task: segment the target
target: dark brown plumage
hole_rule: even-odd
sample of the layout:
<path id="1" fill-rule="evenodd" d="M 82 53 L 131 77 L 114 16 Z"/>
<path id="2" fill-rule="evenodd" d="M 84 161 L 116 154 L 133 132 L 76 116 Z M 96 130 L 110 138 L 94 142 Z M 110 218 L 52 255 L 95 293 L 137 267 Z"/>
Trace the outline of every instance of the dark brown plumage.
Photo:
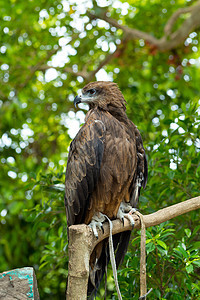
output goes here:
<path id="1" fill-rule="evenodd" d="M 147 162 L 141 136 L 137 128 L 128 118 L 126 114 L 126 102 L 116 83 L 99 81 L 87 84 L 82 90 L 82 95 L 75 98 L 75 103 L 83 102 L 89 104 L 89 110 L 85 118 L 85 122 L 72 142 L 70 148 L 66 173 L 66 185 L 65 202 L 68 226 L 73 224 L 90 223 L 95 213 L 100 212 L 107 215 L 111 220 L 116 219 L 121 201 L 130 203 L 132 207 L 136 207 L 138 201 L 141 185 L 145 188 L 147 179 Z M 98 287 L 105 271 L 105 267 L 109 260 L 109 255 L 107 249 L 107 241 L 103 240 L 93 251 L 90 261 L 90 277 L 88 285 L 88 295 L 94 292 Z M 116 256 L 116 261 L 117 267 L 122 261 L 127 250 L 128 244 L 130 237 L 130 231 L 114 235 L 114 248 L 117 249 Z"/>

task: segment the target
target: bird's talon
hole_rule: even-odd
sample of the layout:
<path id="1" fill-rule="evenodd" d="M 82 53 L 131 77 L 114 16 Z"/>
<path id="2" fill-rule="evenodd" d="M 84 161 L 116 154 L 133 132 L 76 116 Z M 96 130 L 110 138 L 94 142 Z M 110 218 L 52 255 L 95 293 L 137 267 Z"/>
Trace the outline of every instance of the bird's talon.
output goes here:
<path id="1" fill-rule="evenodd" d="M 132 207 L 129 203 L 125 203 L 123 201 L 120 205 L 117 215 L 117 216 L 122 222 L 124 227 L 124 217 L 128 219 L 132 227 L 133 229 L 134 227 L 134 220 L 132 216 L 133 213 L 136 212 L 136 209 Z"/>
<path id="2" fill-rule="evenodd" d="M 103 230 L 101 231 L 104 233 L 103 223 L 105 219 L 105 216 L 103 214 L 99 213 L 98 213 L 94 215 L 90 224 L 89 225 L 89 226 L 93 231 L 94 234 L 97 239 L 98 239 L 98 234 L 97 229 Z"/>

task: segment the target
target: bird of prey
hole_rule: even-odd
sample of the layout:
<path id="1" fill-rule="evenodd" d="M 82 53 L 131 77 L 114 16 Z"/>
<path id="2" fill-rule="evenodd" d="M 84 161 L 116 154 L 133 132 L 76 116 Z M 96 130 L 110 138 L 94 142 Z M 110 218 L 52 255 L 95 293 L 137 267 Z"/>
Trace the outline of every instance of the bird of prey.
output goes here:
<path id="1" fill-rule="evenodd" d="M 89 104 L 89 110 L 86 115 L 85 122 L 70 145 L 66 174 L 65 189 L 65 203 L 68 227 L 74 224 L 88 224 L 93 230 L 95 235 L 98 237 L 97 227 L 102 227 L 102 223 L 105 219 L 104 215 L 108 216 L 111 220 L 118 218 L 123 221 L 124 217 L 130 217 L 129 211 L 137 206 L 141 187 L 145 188 L 147 180 L 147 162 L 141 136 L 139 131 L 132 121 L 127 118 L 126 111 L 126 102 L 120 90 L 116 84 L 112 82 L 96 81 L 87 84 L 82 90 L 81 94 L 74 99 L 74 104 L 85 103 Z M 88 284 L 88 295 L 96 293 L 109 261 L 108 240 L 106 239 L 97 245 L 92 254 L 90 260 L 90 274 Z M 115 251 L 116 266 L 118 267 L 123 260 L 128 247 L 131 231 L 127 231 L 113 236 L 113 243 Z"/>

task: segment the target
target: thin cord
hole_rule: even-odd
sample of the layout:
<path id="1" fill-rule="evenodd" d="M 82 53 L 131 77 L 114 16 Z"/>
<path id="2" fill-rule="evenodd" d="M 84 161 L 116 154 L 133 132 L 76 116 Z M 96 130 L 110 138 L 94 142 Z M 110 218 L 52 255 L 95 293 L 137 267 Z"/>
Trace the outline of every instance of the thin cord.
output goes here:
<path id="1" fill-rule="evenodd" d="M 136 213 L 139 217 L 141 222 L 141 249 L 140 270 L 140 295 L 139 299 L 146 299 L 146 296 L 152 291 L 152 287 L 147 293 L 146 288 L 146 230 L 144 221 L 143 216 L 140 212 L 137 211 Z M 115 260 L 113 243 L 112 234 L 113 225 L 111 220 L 105 215 L 104 215 L 108 221 L 109 223 L 109 251 L 113 274 L 116 288 L 119 300 L 122 300 L 121 292 L 120 292 L 117 275 L 116 261 Z"/>
<path id="2" fill-rule="evenodd" d="M 107 251 L 107 245 L 106 248 L 106 259 L 105 274 L 105 287 L 104 300 L 106 300 L 107 292 L 107 271 L 108 259 L 107 254 L 108 256 Z"/>
<path id="3" fill-rule="evenodd" d="M 136 214 L 139 216 L 141 224 L 141 238 L 140 249 L 141 253 L 140 258 L 140 295 L 139 299 L 143 299 L 145 300 L 147 295 L 152 291 L 152 287 L 147 293 L 146 275 L 146 230 L 144 221 L 143 216 L 140 212 L 137 211 Z"/>
<path id="4" fill-rule="evenodd" d="M 115 284 L 118 296 L 118 299 L 121 300 L 122 300 L 121 292 L 120 291 L 118 282 L 117 273 L 116 263 L 115 261 L 114 250 L 113 245 L 112 232 L 113 225 L 111 220 L 105 215 L 104 215 L 107 219 L 109 223 L 110 230 L 109 239 L 109 251 L 110 257 L 113 273 Z"/>

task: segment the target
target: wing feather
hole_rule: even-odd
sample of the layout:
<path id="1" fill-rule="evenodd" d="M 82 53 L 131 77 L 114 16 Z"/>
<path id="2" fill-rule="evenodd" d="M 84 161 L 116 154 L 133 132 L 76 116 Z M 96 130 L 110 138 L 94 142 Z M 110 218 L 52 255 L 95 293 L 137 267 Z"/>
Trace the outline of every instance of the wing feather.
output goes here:
<path id="1" fill-rule="evenodd" d="M 130 196 L 131 200 L 130 201 L 132 206 L 136 207 L 139 200 L 139 198 L 141 187 L 141 185 L 144 189 L 146 186 L 148 174 L 148 168 L 146 156 L 141 136 L 139 131 L 136 126 L 132 123 L 134 126 L 134 131 L 136 139 L 136 150 L 137 164 L 134 176 L 132 183 L 130 187 Z"/>
<path id="2" fill-rule="evenodd" d="M 73 141 L 71 142 L 66 172 L 65 189 L 65 202 L 68 225 L 69 226 L 73 224 L 79 224 L 84 222 L 84 217 L 87 209 L 90 205 L 90 196 L 94 189 L 98 179 L 100 172 L 100 168 L 102 160 L 104 149 L 104 141 L 105 127 L 103 122 L 96 122 L 95 116 L 89 120 L 84 124 Z"/>

